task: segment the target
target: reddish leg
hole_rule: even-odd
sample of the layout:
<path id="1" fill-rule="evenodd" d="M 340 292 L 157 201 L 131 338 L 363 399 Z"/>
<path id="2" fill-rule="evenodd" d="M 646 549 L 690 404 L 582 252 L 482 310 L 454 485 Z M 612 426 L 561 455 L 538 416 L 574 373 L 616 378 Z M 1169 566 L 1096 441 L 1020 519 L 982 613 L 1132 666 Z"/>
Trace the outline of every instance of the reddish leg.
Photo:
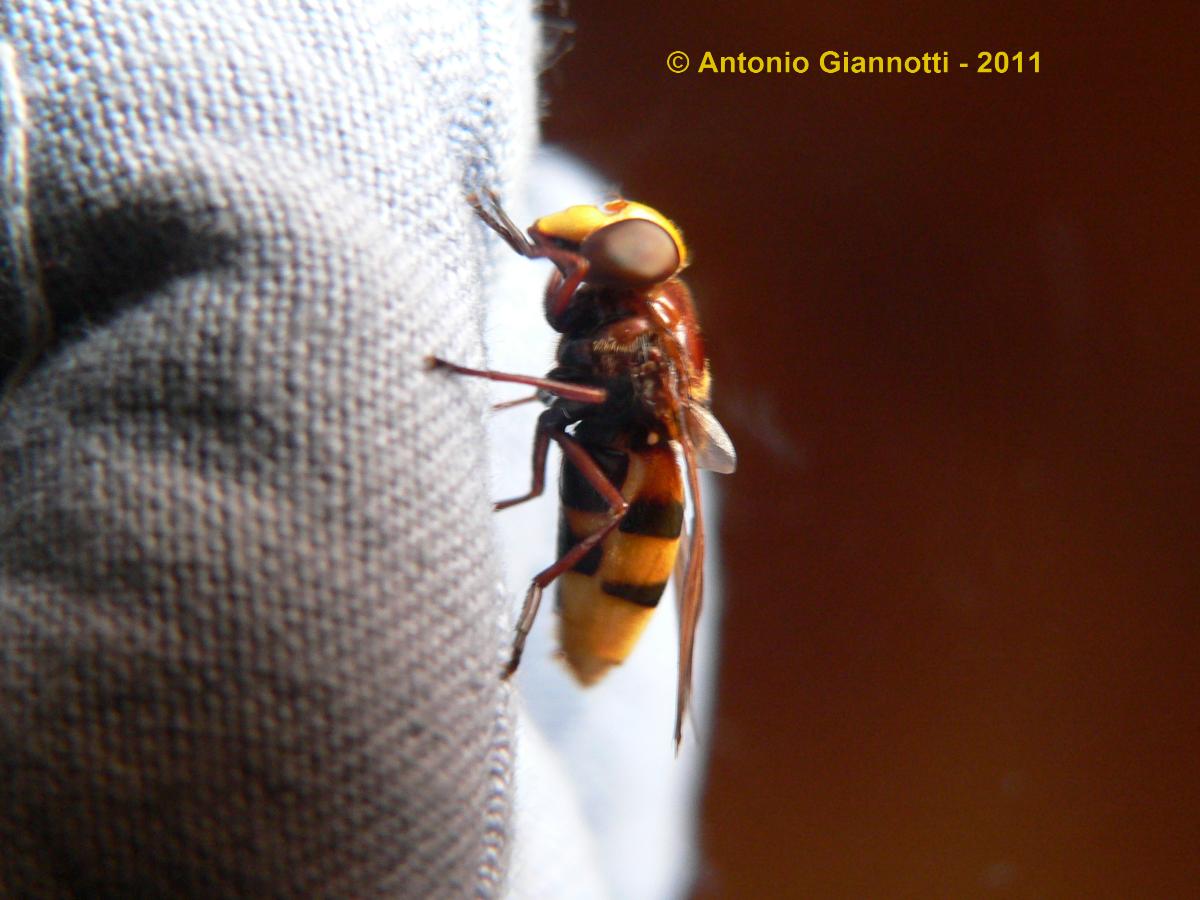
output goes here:
<path id="1" fill-rule="evenodd" d="M 518 667 L 527 637 L 537 613 L 544 588 L 575 565 L 616 527 L 628 512 L 628 503 L 584 448 L 576 440 L 560 430 L 545 430 L 546 437 L 558 443 L 566 457 L 608 503 L 610 507 L 609 517 L 598 530 L 582 540 L 558 560 L 534 577 L 527 592 L 517 626 L 511 659 L 501 676 L 508 679 Z"/>
<path id="2" fill-rule="evenodd" d="M 486 193 L 491 209 L 484 206 L 479 195 L 473 193 L 466 197 L 480 219 L 505 240 L 515 252 L 528 258 L 537 258 L 541 256 L 537 247 L 528 240 L 524 233 L 510 218 L 499 203 L 499 196 L 489 189 Z"/>
<path id="3" fill-rule="evenodd" d="M 573 251 L 540 242 L 535 234 L 531 242 L 501 207 L 498 196 L 489 190 L 487 196 L 491 209 L 485 208 L 478 195 L 472 194 L 467 198 L 478 216 L 504 239 L 515 252 L 529 259 L 544 258 L 551 260 L 561 272 L 561 280 L 554 281 L 548 286 L 545 301 L 546 315 L 552 323 L 558 321 L 575 292 L 585 277 L 590 265 L 586 258 Z"/>
<path id="4" fill-rule="evenodd" d="M 492 405 L 492 411 L 497 412 L 539 400 L 539 394 L 535 394 L 513 400 L 500 402 Z"/>
<path id="5" fill-rule="evenodd" d="M 460 374 L 502 382 L 509 382 L 529 385 L 559 397 L 580 402 L 601 404 L 607 401 L 607 391 L 602 388 L 592 387 L 531 376 L 470 368 L 458 365 L 430 355 L 425 361 L 429 369 L 445 368 Z"/>
<path id="6" fill-rule="evenodd" d="M 585 277 L 590 265 L 584 257 L 564 251 L 554 251 L 559 255 L 567 257 L 567 266 L 555 256 L 547 253 L 547 257 L 552 259 L 559 267 L 561 274 L 556 278 L 552 278 L 547 286 L 544 301 L 544 306 L 547 319 L 552 325 L 560 320 L 574 294 Z"/>
<path id="7" fill-rule="evenodd" d="M 500 511 L 535 498 L 541 495 L 544 491 L 546 462 L 548 447 L 552 432 L 543 423 L 540 417 L 533 448 L 532 479 L 530 491 L 525 495 L 498 502 L 494 505 L 494 511 Z"/>

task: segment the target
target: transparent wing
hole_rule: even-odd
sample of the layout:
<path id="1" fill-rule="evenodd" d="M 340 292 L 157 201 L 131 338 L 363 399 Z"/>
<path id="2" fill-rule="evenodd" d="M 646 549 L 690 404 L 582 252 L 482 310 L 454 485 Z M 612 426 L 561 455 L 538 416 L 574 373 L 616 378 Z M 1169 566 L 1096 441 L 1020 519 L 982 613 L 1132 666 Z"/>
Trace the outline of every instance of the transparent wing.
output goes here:
<path id="1" fill-rule="evenodd" d="M 679 611 L 679 662 L 676 717 L 674 737 L 677 755 L 682 738 L 683 723 L 690 702 L 695 634 L 702 607 L 704 578 L 703 573 L 705 550 L 705 539 L 698 467 L 693 449 L 686 440 L 682 446 L 692 504 L 692 528 L 677 559 L 676 582 Z"/>
<path id="2" fill-rule="evenodd" d="M 677 614 L 682 622 L 686 603 L 685 590 L 687 575 L 690 564 L 690 534 L 691 530 L 685 517 L 681 529 L 680 542 L 676 557 L 673 573 L 674 596 Z"/>
<path id="3" fill-rule="evenodd" d="M 696 466 L 722 474 L 729 474 L 735 471 L 737 463 L 736 451 L 727 433 L 710 411 L 704 406 L 697 404 L 688 404 L 685 408 L 685 420 L 687 431 L 694 449 Z"/>

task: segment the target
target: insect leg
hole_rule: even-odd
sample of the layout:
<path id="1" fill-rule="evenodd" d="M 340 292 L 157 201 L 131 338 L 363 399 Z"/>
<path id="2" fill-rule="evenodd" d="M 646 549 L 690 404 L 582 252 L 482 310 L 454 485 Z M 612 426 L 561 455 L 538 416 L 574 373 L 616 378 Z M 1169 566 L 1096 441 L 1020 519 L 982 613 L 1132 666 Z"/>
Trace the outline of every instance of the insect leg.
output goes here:
<path id="1" fill-rule="evenodd" d="M 628 503 L 587 451 L 579 442 L 562 431 L 547 429 L 545 435 L 560 445 L 565 456 L 610 505 L 609 517 L 599 529 L 579 542 L 558 560 L 534 577 L 527 592 L 516 630 L 511 658 L 501 677 L 506 679 L 515 672 L 519 664 L 527 637 L 537 613 L 544 588 L 573 567 L 620 523 L 628 511 Z"/>
<path id="2" fill-rule="evenodd" d="M 527 494 L 499 502 L 494 505 L 494 511 L 500 511 L 538 497 L 544 492 L 546 461 L 549 443 L 554 432 L 564 426 L 561 415 L 552 407 L 539 416 L 533 448 L 531 488 Z"/>
<path id="3" fill-rule="evenodd" d="M 490 208 L 484 206 L 479 194 L 470 194 L 467 199 L 481 220 L 506 241 L 514 251 L 529 259 L 546 258 L 553 262 L 560 271 L 560 279 L 551 283 L 547 290 L 545 303 L 547 314 L 552 322 L 562 315 L 572 297 L 585 277 L 590 265 L 587 259 L 574 251 L 540 242 L 532 242 L 504 211 L 495 192 L 488 190 L 486 195 Z"/>
<path id="4" fill-rule="evenodd" d="M 445 368 L 462 375 L 485 378 L 493 381 L 525 384 L 559 397 L 580 402 L 599 404 L 606 402 L 608 395 L 605 389 L 532 376 L 464 367 L 433 356 L 426 357 L 426 364 L 429 369 Z"/>
<path id="5" fill-rule="evenodd" d="M 551 323 L 557 322 L 563 314 L 586 275 L 590 267 L 589 262 L 583 257 L 568 251 L 556 250 L 548 250 L 543 254 L 559 267 L 561 274 L 551 280 L 547 287 L 544 300 L 546 316 Z"/>
<path id="6" fill-rule="evenodd" d="M 503 209 L 495 192 L 488 189 L 486 194 L 491 209 L 485 207 L 479 195 L 473 193 L 467 196 L 467 200 L 481 220 L 505 240 L 515 252 L 528 258 L 537 258 L 542 255 L 536 246 L 529 241 L 523 232 L 511 219 Z"/>
<path id="7" fill-rule="evenodd" d="M 531 402 L 537 401 L 540 397 L 536 393 L 525 397 L 498 403 L 492 405 L 492 411 L 495 412 L 501 411 Z"/>

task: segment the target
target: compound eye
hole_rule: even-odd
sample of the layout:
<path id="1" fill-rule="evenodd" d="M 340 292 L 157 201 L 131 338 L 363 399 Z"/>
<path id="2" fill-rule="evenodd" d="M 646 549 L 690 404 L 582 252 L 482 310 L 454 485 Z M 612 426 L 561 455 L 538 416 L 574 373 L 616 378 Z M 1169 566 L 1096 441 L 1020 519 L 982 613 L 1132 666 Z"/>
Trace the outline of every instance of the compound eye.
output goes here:
<path id="1" fill-rule="evenodd" d="M 659 225 L 644 219 L 628 219 L 600 228 L 589 236 L 580 247 L 580 252 L 589 262 L 588 281 L 611 282 L 638 287 L 645 287 L 659 283 L 671 277 L 680 267 L 679 251 L 672 236 Z"/>

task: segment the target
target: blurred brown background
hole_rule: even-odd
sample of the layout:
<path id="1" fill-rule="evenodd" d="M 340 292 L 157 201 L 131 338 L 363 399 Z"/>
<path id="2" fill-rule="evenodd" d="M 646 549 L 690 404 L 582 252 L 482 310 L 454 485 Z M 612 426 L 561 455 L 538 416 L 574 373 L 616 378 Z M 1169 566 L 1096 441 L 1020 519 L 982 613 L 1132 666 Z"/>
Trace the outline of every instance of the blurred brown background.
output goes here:
<path id="1" fill-rule="evenodd" d="M 703 823 L 706 858 L 696 897 L 1194 897 L 1200 889 L 1200 720 L 1198 708 L 1200 317 L 1196 5 L 961 4 L 816 3 L 796 7 L 578 2 L 569 13 L 579 28 L 575 47 L 547 77 L 546 137 L 586 158 L 629 195 L 657 206 L 683 225 L 696 256 L 688 277 L 698 296 L 716 373 L 716 409 L 740 448 L 741 470 L 727 481 L 723 542 L 729 579 L 720 702 Z M 899 56 L 945 50 L 974 67 L 978 50 L 1040 51 L 1041 74 L 821 75 L 815 59 L 824 49 Z M 697 75 L 703 50 L 718 54 L 807 54 L 814 64 L 808 75 Z M 692 71 L 673 76 L 664 61 L 673 49 L 691 54 Z"/>

